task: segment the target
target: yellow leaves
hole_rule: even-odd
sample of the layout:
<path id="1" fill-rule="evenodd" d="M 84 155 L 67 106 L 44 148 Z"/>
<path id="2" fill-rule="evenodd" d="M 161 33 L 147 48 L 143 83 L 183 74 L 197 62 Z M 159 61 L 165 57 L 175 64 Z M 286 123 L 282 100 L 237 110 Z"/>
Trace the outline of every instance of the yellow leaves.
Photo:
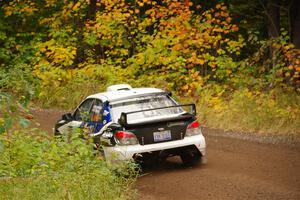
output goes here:
<path id="1" fill-rule="evenodd" d="M 189 90 L 189 86 L 188 85 L 184 85 L 183 87 L 182 85 L 182 90 L 184 91 L 188 91 Z"/>
<path id="2" fill-rule="evenodd" d="M 203 65 L 205 62 L 205 60 L 203 59 L 198 59 L 198 63 L 201 65 Z"/>
<path id="3" fill-rule="evenodd" d="M 230 53 L 234 53 L 238 55 L 240 54 L 240 50 L 245 44 L 244 42 L 244 38 L 240 35 L 239 34 L 238 41 L 231 40 L 227 42 L 228 46 L 226 48 Z"/>
<path id="4" fill-rule="evenodd" d="M 190 69 L 187 75 L 181 77 L 181 81 L 184 83 L 180 89 L 182 94 L 185 95 L 191 96 L 195 96 L 197 95 L 196 92 L 197 91 L 204 85 L 204 81 L 202 77 L 200 76 L 199 72 L 193 69 Z"/>
<path id="5" fill-rule="evenodd" d="M 12 9 L 9 7 L 7 7 L 5 11 L 5 15 L 7 16 L 11 16 L 13 13 L 13 9 Z"/>
<path id="6" fill-rule="evenodd" d="M 221 55 L 225 53 L 226 52 L 222 49 L 218 49 L 217 52 L 220 56 Z"/>
<path id="7" fill-rule="evenodd" d="M 201 56 L 202 57 L 198 57 L 194 51 L 192 54 L 192 57 L 188 59 L 188 62 L 194 65 L 203 65 L 205 63 L 205 59 Z"/>
<path id="8" fill-rule="evenodd" d="M 232 71 L 228 69 L 226 71 L 227 75 L 233 74 L 232 73 Z"/>
<path id="9" fill-rule="evenodd" d="M 25 1 L 12 0 L 14 1 L 10 1 L 9 5 L 6 5 L 4 8 L 6 17 L 17 13 L 20 14 L 20 13 L 25 15 L 26 16 L 31 16 L 34 12 L 38 11 L 37 7 L 34 2 L 28 1 L 29 0 Z"/>
<path id="10" fill-rule="evenodd" d="M 212 16 L 209 12 L 207 15 L 206 13 L 206 17 L 208 20 L 213 18 L 212 17 Z"/>
<path id="11" fill-rule="evenodd" d="M 73 11 L 78 11 L 79 7 L 81 6 L 81 2 L 80 1 L 76 3 L 72 8 Z"/>
<path id="12" fill-rule="evenodd" d="M 215 28 L 211 31 L 216 32 L 222 33 L 223 31 L 223 29 L 221 28 Z"/>
<path id="13" fill-rule="evenodd" d="M 61 47 L 49 47 L 45 52 L 46 55 L 48 59 L 51 59 L 53 64 L 56 65 L 65 66 L 69 66 L 73 64 L 73 60 L 75 57 L 76 52 L 76 48 L 68 47 L 67 48 Z"/>
<path id="14" fill-rule="evenodd" d="M 227 8 L 224 3 L 220 3 L 216 5 L 216 9 L 224 11 L 228 9 Z"/>
<path id="15" fill-rule="evenodd" d="M 51 7 L 57 3 L 57 0 L 45 0 L 45 7 Z"/>
<path id="16" fill-rule="evenodd" d="M 222 71 L 224 76 L 232 74 L 232 65 L 227 65 L 228 56 L 231 52 L 238 54 L 244 41 L 240 40 L 236 41 L 233 37 L 226 37 L 230 32 L 239 30 L 237 26 L 231 25 L 232 19 L 227 11 L 226 6 L 222 3 L 218 3 L 215 9 L 208 10 L 201 15 L 193 15 L 192 6 L 191 1 L 167 0 L 161 4 L 151 0 L 136 0 L 135 2 L 123 0 L 104 0 L 98 2 L 98 6 L 102 8 L 96 12 L 95 18 L 85 22 L 84 33 L 84 41 L 90 48 L 88 53 L 92 55 L 89 61 L 92 63 L 94 58 L 101 64 L 109 62 L 122 66 L 134 65 L 133 69 L 137 71 L 155 74 L 156 70 L 168 81 L 180 76 L 180 81 L 176 80 L 174 84 L 189 94 L 194 93 L 206 81 L 200 77 L 205 76 L 212 72 L 211 78 L 214 74 L 219 79 L 218 71 Z M 73 61 L 76 55 L 76 48 L 60 44 L 46 42 L 39 53 L 42 58 L 39 64 L 47 65 L 57 68 L 68 68 L 73 65 Z M 66 18 L 57 22 L 57 28 L 64 26 L 64 22 L 68 22 L 75 12 L 86 9 L 83 5 L 91 3 L 87 0 L 80 0 L 78 1 L 66 1 L 68 5 L 64 7 L 64 12 L 63 14 Z M 94 71 L 93 68 L 81 67 L 86 70 L 81 72 L 86 76 L 93 76 Z M 53 16 L 53 18 L 44 20 L 44 24 L 52 24 L 62 16 Z M 59 81 L 71 78 L 67 75 L 62 75 Z M 217 58 L 224 57 L 221 68 Z M 139 17 L 141 11 L 146 13 Z"/>
<path id="17" fill-rule="evenodd" d="M 69 47 L 64 47 L 60 45 L 56 44 L 54 40 L 50 40 L 46 42 L 41 44 L 40 45 L 40 55 L 45 55 L 45 57 L 39 62 L 44 62 L 44 60 L 45 60 L 50 63 L 52 64 L 50 65 L 61 67 L 67 67 L 72 65 L 76 54 L 76 49 L 75 47 L 67 46 Z"/>

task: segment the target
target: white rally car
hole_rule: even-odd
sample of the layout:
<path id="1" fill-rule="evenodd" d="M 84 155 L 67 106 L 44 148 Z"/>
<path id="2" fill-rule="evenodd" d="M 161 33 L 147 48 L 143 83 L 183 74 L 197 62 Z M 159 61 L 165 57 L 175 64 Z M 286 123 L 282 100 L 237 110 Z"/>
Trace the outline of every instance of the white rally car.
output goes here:
<path id="1" fill-rule="evenodd" d="M 55 134 L 64 134 L 73 127 L 88 127 L 96 144 L 103 146 L 104 156 L 108 159 L 113 157 L 119 160 L 134 160 L 140 162 L 155 158 L 166 158 L 172 156 L 180 156 L 184 164 L 189 166 L 199 164 L 201 159 L 205 154 L 206 149 L 206 145 L 202 130 L 196 118 L 196 108 L 194 104 L 179 105 L 171 96 L 171 94 L 160 89 L 152 88 L 133 88 L 126 84 L 121 84 L 108 87 L 106 92 L 95 94 L 87 97 L 77 108 L 74 112 L 63 115 L 61 119 L 55 124 Z"/>

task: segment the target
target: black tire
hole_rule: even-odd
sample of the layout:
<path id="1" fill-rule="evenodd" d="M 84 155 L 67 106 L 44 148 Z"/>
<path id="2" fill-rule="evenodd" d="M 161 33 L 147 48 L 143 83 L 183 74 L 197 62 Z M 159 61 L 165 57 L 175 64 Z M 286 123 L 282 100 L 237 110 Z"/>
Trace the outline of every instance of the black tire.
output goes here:
<path id="1" fill-rule="evenodd" d="M 200 165 L 202 156 L 199 152 L 194 151 L 196 150 L 189 149 L 187 149 L 181 153 L 180 156 L 184 166 L 188 166 L 188 167 L 192 166 L 196 166 Z"/>

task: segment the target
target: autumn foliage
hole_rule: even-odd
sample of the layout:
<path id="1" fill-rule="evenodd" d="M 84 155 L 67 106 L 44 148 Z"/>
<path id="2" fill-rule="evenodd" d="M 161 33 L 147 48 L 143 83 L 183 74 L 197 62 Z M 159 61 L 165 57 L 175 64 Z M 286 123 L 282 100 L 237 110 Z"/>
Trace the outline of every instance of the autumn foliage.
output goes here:
<path id="1" fill-rule="evenodd" d="M 212 97 L 225 102 L 219 106 L 225 110 L 227 101 L 233 98 L 233 92 L 240 90 L 254 90 L 253 94 L 257 92 L 268 92 L 276 88 L 280 88 L 284 91 L 291 91 L 299 93 L 300 79 L 300 51 L 292 45 L 283 30 L 282 35 L 277 39 L 265 41 L 256 39 L 256 35 L 245 30 L 241 30 L 239 22 L 230 11 L 228 4 L 220 2 L 208 7 L 202 2 L 183 0 L 80 0 L 73 1 L 58 0 L 1 1 L 0 16 L 0 40 L 1 90 L 23 95 L 33 96 L 36 102 L 42 102 L 42 106 L 50 106 L 71 107 L 77 104 L 80 99 L 93 92 L 101 91 L 108 85 L 115 83 L 128 83 L 134 86 L 155 86 L 174 91 L 178 97 L 193 97 L 195 101 L 200 101 L 206 90 L 213 90 Z"/>

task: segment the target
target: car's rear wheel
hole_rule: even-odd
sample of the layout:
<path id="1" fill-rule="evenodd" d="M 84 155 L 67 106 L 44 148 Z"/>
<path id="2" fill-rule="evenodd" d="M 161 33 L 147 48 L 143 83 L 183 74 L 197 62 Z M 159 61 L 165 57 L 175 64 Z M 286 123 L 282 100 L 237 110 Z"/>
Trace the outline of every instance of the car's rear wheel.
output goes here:
<path id="1" fill-rule="evenodd" d="M 182 161 L 185 166 L 195 166 L 200 165 L 202 156 L 200 152 L 193 149 L 186 149 L 185 151 L 181 152 L 180 156 Z"/>

